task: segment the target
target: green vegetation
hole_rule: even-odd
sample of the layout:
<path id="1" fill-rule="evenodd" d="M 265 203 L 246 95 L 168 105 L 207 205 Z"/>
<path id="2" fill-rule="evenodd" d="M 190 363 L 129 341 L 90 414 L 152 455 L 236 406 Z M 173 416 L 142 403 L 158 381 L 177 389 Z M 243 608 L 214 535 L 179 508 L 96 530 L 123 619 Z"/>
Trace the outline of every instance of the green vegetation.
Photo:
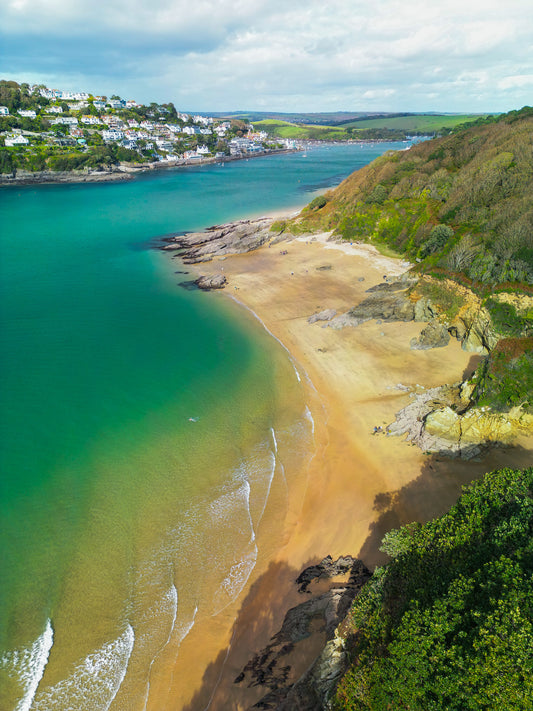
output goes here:
<path id="1" fill-rule="evenodd" d="M 500 340 L 489 355 L 478 368 L 472 380 L 476 387 L 471 397 L 478 406 L 488 406 L 497 411 L 507 411 L 512 408 L 519 407 L 524 411 L 533 413 L 533 338 L 506 338 Z"/>
<path id="2" fill-rule="evenodd" d="M 434 304 L 438 304 L 440 308 L 450 321 L 454 319 L 465 302 L 464 298 L 454 285 L 448 281 L 441 281 L 437 279 L 431 279 L 429 280 L 423 280 L 419 282 L 416 289 L 417 293 L 430 299 Z"/>
<path id="3" fill-rule="evenodd" d="M 504 469 L 486 475 L 484 479 L 464 489 L 460 499 L 447 514 L 424 525 L 414 523 L 385 535 L 382 549 L 393 558 L 389 564 L 378 570 L 352 606 L 348 635 L 353 663 L 337 690 L 334 708 L 343 709 L 434 711 L 445 709 L 449 711 L 527 711 L 533 707 L 533 468 L 522 471 Z"/>
<path id="4" fill-rule="evenodd" d="M 358 119 L 342 125 L 358 129 L 384 129 L 382 128 L 401 130 L 418 134 L 430 134 L 452 129 L 460 125 L 474 121 L 480 118 L 480 115 L 470 114 L 446 114 L 442 115 L 428 114 L 408 114 L 410 115 L 399 116 L 393 115 L 389 117 L 377 118 L 366 118 Z"/>
<path id="5" fill-rule="evenodd" d="M 385 244 L 418 263 L 420 271 L 445 274 L 465 280 L 482 294 L 497 285 L 533 286 L 533 145 L 530 138 L 533 127 L 533 109 L 526 107 L 520 111 L 479 120 L 478 125 L 459 129 L 451 135 L 418 144 L 407 151 L 388 153 L 348 178 L 328 196 L 328 204 L 319 211 L 304 211 L 298 221 L 298 230 L 334 229 L 341 237 Z"/>
<path id="6" fill-rule="evenodd" d="M 485 303 L 485 306 L 489 312 L 493 324 L 497 332 L 507 337 L 525 337 L 533 335 L 533 310 L 519 314 L 513 305 L 493 298 L 488 298 Z"/>
<path id="7" fill-rule="evenodd" d="M 297 125 L 284 121 L 273 119 L 266 119 L 254 123 L 254 129 L 265 131 L 270 137 L 275 138 L 307 140 L 322 140 L 327 141 L 346 140 L 350 138 L 350 134 L 345 129 L 331 126 L 305 125 Z"/>
<path id="8" fill-rule="evenodd" d="M 485 119 L 486 115 L 465 114 L 455 115 L 412 114 L 371 117 L 363 115 L 347 119 L 341 115 L 318 115 L 313 121 L 313 115 L 294 116 L 263 118 L 259 115 L 251 117 L 257 129 L 266 131 L 272 137 L 303 140 L 317 140 L 344 141 L 353 139 L 358 140 L 403 140 L 408 135 L 425 135 L 437 133 L 447 133 L 467 123 Z"/>

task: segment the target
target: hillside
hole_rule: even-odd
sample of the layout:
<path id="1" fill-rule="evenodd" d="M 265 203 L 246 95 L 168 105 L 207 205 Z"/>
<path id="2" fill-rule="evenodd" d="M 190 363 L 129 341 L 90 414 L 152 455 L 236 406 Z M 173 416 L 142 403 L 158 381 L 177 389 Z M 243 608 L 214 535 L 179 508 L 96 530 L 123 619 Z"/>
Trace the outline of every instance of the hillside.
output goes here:
<path id="1" fill-rule="evenodd" d="M 459 274 L 475 285 L 492 285 L 512 282 L 533 286 L 533 277 L 533 108 L 519 110 L 441 138 L 419 144 L 406 151 L 387 154 L 347 178 L 337 189 L 312 202 L 293 227 L 302 230 L 333 229 L 345 239 L 358 239 L 389 247 L 419 263 L 419 270 Z"/>
<path id="2" fill-rule="evenodd" d="M 446 129 L 452 129 L 462 124 L 476 121 L 480 115 L 468 114 L 409 114 L 401 116 L 393 115 L 385 117 L 375 118 L 358 118 L 348 123 L 343 122 L 344 127 L 351 127 L 355 129 L 398 129 L 415 133 L 431 134 Z"/>

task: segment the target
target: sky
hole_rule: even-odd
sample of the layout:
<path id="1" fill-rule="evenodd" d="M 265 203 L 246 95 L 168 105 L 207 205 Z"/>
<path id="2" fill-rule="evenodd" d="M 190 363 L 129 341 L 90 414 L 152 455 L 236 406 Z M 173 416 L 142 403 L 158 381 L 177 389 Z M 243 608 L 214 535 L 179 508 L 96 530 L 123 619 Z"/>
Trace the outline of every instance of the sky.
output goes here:
<path id="1" fill-rule="evenodd" d="M 51 88 L 88 91 L 94 94 L 116 95 L 144 103 L 172 101 L 178 110 L 208 112 L 242 110 L 293 112 L 349 111 L 501 112 L 533 104 L 533 1 L 527 0 L 255 0 L 0 0 L 0 78 L 46 84 Z"/>

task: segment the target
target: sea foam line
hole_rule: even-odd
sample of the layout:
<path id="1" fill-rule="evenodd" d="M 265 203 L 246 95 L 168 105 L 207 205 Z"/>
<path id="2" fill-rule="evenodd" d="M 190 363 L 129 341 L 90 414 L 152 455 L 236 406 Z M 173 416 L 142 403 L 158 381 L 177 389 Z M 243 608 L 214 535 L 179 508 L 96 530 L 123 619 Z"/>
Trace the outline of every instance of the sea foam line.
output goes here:
<path id="1" fill-rule="evenodd" d="M 45 670 L 53 643 L 54 635 L 51 619 L 47 619 L 45 630 L 28 648 L 4 653 L 0 659 L 0 668 L 5 668 L 9 676 L 14 677 L 21 682 L 25 693 L 16 706 L 14 711 L 30 711 L 36 692 Z"/>
<path id="2" fill-rule="evenodd" d="M 144 711 L 146 711 L 149 698 L 150 688 L 150 681 L 153 664 L 170 642 L 174 629 L 177 617 L 178 601 L 178 592 L 176 587 L 173 583 L 167 592 L 163 597 L 163 600 L 169 600 L 172 607 L 172 620 L 169 632 L 166 641 L 162 644 L 153 657 L 148 668 L 146 696 L 145 697 Z"/>
<path id="3" fill-rule="evenodd" d="M 278 342 L 287 353 L 296 375 L 297 380 L 301 383 L 301 377 L 295 360 L 290 351 L 280 339 L 272 333 L 272 332 L 266 325 L 256 312 L 250 307 L 238 299 L 233 295 L 229 294 L 230 298 L 250 312 L 262 326 L 267 333 Z M 308 374 L 304 371 L 307 381 L 312 384 Z M 313 385 L 313 389 L 317 390 Z"/>

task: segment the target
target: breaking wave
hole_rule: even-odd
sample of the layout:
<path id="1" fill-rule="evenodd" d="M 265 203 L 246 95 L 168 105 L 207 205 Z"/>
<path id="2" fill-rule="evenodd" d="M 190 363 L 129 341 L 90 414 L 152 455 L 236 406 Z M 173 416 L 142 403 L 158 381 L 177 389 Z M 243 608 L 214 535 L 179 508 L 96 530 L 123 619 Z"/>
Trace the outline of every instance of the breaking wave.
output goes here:
<path id="1" fill-rule="evenodd" d="M 89 708 L 93 711 L 107 711 L 117 694 L 124 679 L 135 640 L 133 628 L 129 624 L 125 631 L 116 639 L 105 644 L 74 667 L 73 671 L 68 677 L 54 685 L 39 691 L 36 695 L 31 711 L 48 711 L 55 708 L 60 708 L 64 711 L 76 711 Z"/>
<path id="2" fill-rule="evenodd" d="M 53 645 L 53 628 L 50 620 L 48 618 L 44 632 L 27 648 L 4 653 L 0 658 L 0 669 L 4 669 L 8 676 L 16 680 L 22 688 L 23 695 L 15 708 L 15 711 L 29 711 L 48 661 L 50 651 Z"/>

